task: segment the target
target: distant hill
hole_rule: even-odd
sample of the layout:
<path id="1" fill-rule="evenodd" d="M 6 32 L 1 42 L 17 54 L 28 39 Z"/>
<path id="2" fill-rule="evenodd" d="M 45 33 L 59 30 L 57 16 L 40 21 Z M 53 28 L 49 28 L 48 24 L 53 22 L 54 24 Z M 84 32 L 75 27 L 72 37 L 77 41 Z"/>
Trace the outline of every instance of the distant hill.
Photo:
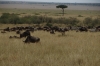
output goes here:
<path id="1" fill-rule="evenodd" d="M 88 5 L 93 6 L 100 6 L 100 3 L 66 3 L 54 2 L 34 2 L 22 1 L 0 1 L 0 4 L 60 4 L 73 5 L 86 5 L 90 6 Z"/>

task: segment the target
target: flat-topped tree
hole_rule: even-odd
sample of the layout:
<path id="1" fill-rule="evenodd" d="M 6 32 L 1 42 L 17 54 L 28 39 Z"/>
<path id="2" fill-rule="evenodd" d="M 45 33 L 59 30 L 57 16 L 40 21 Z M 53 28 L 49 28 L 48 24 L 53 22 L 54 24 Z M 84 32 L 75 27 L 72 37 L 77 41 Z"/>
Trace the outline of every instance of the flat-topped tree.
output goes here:
<path id="1" fill-rule="evenodd" d="M 58 8 L 62 8 L 63 14 L 64 17 L 64 9 L 69 7 L 65 5 L 59 5 L 55 7 Z"/>

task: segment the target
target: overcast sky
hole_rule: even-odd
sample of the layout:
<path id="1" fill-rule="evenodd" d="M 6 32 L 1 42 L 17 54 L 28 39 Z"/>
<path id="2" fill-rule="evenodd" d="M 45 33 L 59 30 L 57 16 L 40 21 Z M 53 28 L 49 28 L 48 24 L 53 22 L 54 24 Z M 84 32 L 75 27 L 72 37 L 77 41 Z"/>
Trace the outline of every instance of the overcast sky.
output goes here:
<path id="1" fill-rule="evenodd" d="M 73 3 L 77 2 L 75 3 L 100 3 L 100 0 L 0 0 L 1 1 L 29 1 L 42 2 L 64 2 Z"/>

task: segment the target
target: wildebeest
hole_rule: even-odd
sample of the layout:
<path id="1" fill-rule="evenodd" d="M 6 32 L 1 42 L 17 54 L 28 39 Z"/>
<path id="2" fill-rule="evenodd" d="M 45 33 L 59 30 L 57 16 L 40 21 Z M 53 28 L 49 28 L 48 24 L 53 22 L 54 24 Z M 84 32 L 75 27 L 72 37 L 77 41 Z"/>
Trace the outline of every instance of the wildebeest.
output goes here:
<path id="1" fill-rule="evenodd" d="M 31 31 L 27 30 L 26 31 L 21 34 L 20 33 L 20 38 L 28 36 L 30 36 L 30 32 Z"/>
<path id="2" fill-rule="evenodd" d="M 18 31 L 16 31 L 16 34 L 20 34 L 21 33 L 18 29 Z"/>
<path id="3" fill-rule="evenodd" d="M 100 31 L 100 26 L 97 26 L 96 29 L 98 31 Z"/>
<path id="4" fill-rule="evenodd" d="M 63 29 L 61 30 L 62 36 L 65 35 L 65 30 Z"/>
<path id="5" fill-rule="evenodd" d="M 91 28 L 93 29 L 88 29 L 89 32 L 97 32 L 96 28 Z"/>
<path id="6" fill-rule="evenodd" d="M 1 31 L 1 33 L 7 33 L 5 31 Z"/>
<path id="7" fill-rule="evenodd" d="M 3 30 L 5 31 L 10 31 L 9 27 L 8 27 Z"/>
<path id="8" fill-rule="evenodd" d="M 80 27 L 78 30 L 81 32 L 85 31 L 86 32 L 89 30 L 85 27 Z"/>
<path id="9" fill-rule="evenodd" d="M 28 43 L 32 42 L 33 43 L 41 41 L 40 40 L 40 38 L 32 36 L 27 36 L 26 40 L 22 42 Z"/>
<path id="10" fill-rule="evenodd" d="M 65 35 L 65 29 L 63 28 L 59 28 L 59 32 L 63 35 Z"/>
<path id="11" fill-rule="evenodd" d="M 55 34 L 54 30 L 52 30 L 51 29 L 50 34 Z"/>
<path id="12" fill-rule="evenodd" d="M 11 39 L 12 38 L 21 38 L 17 36 L 10 36 L 9 38 Z"/>

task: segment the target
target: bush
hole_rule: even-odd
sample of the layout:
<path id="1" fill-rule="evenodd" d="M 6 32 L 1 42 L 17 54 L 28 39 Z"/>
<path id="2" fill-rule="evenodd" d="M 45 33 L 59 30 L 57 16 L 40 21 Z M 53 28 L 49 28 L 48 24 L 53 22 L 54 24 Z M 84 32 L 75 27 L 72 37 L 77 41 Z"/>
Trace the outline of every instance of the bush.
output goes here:
<path id="1" fill-rule="evenodd" d="M 44 26 L 52 27 L 53 25 L 50 23 L 48 23 Z"/>
<path id="2" fill-rule="evenodd" d="M 89 17 L 88 17 L 84 19 L 84 25 L 87 26 L 99 26 L 100 24 L 100 18 L 93 19 Z"/>
<path id="3" fill-rule="evenodd" d="M 97 18 L 92 21 L 92 26 L 100 26 L 100 18 Z"/>
<path id="4" fill-rule="evenodd" d="M 84 17 L 82 15 L 78 15 L 78 17 Z"/>
<path id="5" fill-rule="evenodd" d="M 38 24 L 47 23 L 48 26 L 53 26 L 51 24 L 55 23 L 62 24 L 74 25 L 78 25 L 77 24 L 79 21 L 75 18 L 65 18 L 61 17 L 59 18 L 55 18 L 44 16 L 38 16 L 34 15 L 36 16 L 32 16 L 28 15 L 30 16 L 19 17 L 18 15 L 14 14 L 5 13 L 1 16 L 0 21 L 1 23 L 6 24 L 6 23 L 9 24 L 7 23 L 12 24 L 21 24 L 25 23 L 26 24 Z"/>
<path id="6" fill-rule="evenodd" d="M 66 18 L 62 17 L 58 18 L 54 18 L 45 16 L 35 16 L 37 15 L 33 16 L 28 15 L 30 16 L 19 17 L 17 14 L 15 14 L 3 13 L 1 17 L 0 18 L 0 23 L 5 24 L 39 24 L 46 23 L 47 26 L 53 26 L 51 25 L 55 23 L 60 24 L 64 24 L 72 26 L 76 26 L 80 24 L 78 23 L 80 23 L 78 19 L 73 17 Z M 83 24 L 86 26 L 99 26 L 100 24 L 100 18 L 99 17 L 95 19 L 90 18 L 92 17 L 88 17 L 84 19 Z M 79 16 L 81 16 L 80 14 Z"/>
<path id="7" fill-rule="evenodd" d="M 79 22 L 80 21 L 76 18 L 70 17 L 69 20 L 69 24 L 73 26 L 76 26 Z"/>
<path id="8" fill-rule="evenodd" d="M 92 21 L 94 20 L 90 17 L 86 17 L 88 18 L 85 18 L 83 22 L 85 26 L 92 26 Z"/>
<path id="9" fill-rule="evenodd" d="M 35 13 L 35 15 L 41 15 L 39 13 Z"/>
<path id="10" fill-rule="evenodd" d="M 20 19 L 17 15 L 13 14 L 11 14 L 9 19 L 9 23 L 13 24 L 17 24 Z"/>
<path id="11" fill-rule="evenodd" d="M 19 22 L 19 17 L 15 14 L 3 13 L 0 19 L 0 22 L 6 24 L 10 23 L 11 24 L 17 24 L 18 20 Z"/>

